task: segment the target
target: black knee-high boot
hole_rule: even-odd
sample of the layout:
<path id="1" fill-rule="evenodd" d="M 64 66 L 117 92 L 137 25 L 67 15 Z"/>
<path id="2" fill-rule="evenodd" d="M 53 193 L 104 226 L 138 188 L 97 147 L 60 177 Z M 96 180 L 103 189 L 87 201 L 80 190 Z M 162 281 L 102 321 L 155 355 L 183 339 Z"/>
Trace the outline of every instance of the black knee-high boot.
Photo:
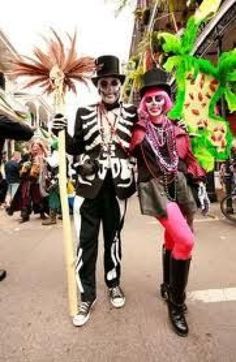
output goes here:
<path id="1" fill-rule="evenodd" d="M 186 297 L 185 292 L 188 280 L 189 271 L 190 263 L 191 259 L 185 260 L 177 260 L 172 257 L 170 259 L 170 281 L 168 293 L 168 303 L 169 317 L 175 332 L 181 336 L 187 336 L 188 332 L 188 326 L 185 318 L 184 311 L 184 302 Z"/>
<path id="2" fill-rule="evenodd" d="M 164 245 L 163 244 L 162 251 L 162 258 L 163 276 L 163 282 L 160 286 L 160 291 L 161 297 L 165 300 L 167 300 L 168 296 L 168 291 L 170 272 L 170 261 L 171 251 L 166 249 Z"/>

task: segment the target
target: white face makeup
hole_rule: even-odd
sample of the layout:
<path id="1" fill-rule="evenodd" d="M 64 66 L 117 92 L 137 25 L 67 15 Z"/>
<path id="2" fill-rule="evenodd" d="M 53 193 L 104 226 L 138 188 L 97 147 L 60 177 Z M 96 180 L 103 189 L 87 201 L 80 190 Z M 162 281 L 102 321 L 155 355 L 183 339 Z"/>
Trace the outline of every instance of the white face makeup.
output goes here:
<path id="1" fill-rule="evenodd" d="M 161 115 L 164 111 L 165 99 L 163 96 L 159 95 L 151 95 L 145 97 L 145 102 L 147 110 L 147 111 L 152 117 L 156 117 Z"/>
<path id="2" fill-rule="evenodd" d="M 107 103 L 108 104 L 112 104 L 116 102 L 119 98 L 120 96 L 121 82 L 118 78 L 110 77 L 106 77 L 98 80 L 98 85 L 97 85 L 100 96 L 101 95 L 103 102 Z"/>

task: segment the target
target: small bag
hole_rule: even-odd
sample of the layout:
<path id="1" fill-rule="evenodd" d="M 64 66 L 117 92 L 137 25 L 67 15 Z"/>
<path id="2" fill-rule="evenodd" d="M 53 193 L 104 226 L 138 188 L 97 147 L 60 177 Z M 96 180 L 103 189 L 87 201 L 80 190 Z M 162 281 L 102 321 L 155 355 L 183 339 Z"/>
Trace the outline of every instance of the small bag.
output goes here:
<path id="1" fill-rule="evenodd" d="M 34 180 L 37 180 L 39 176 L 40 172 L 40 164 L 36 163 L 33 163 L 30 170 L 30 178 Z"/>

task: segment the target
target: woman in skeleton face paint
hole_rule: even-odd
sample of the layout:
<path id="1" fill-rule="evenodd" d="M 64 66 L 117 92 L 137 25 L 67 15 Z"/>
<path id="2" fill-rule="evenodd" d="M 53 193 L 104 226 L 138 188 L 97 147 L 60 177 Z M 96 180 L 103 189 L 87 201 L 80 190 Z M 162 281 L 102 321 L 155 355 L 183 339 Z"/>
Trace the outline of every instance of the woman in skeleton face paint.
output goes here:
<path id="1" fill-rule="evenodd" d="M 197 163 L 191 151 L 188 135 L 183 129 L 168 119 L 167 113 L 172 105 L 170 97 L 170 87 L 167 82 L 167 73 L 160 69 L 153 69 L 143 75 L 143 86 L 140 91 L 141 99 L 138 111 L 139 119 L 135 126 L 131 143 L 131 152 L 137 157 L 138 165 L 138 191 L 141 210 L 142 214 L 153 216 L 160 222 L 165 229 L 163 251 L 163 282 L 161 286 L 161 295 L 167 301 L 170 320 L 175 332 L 181 336 L 186 336 L 188 332 L 188 327 L 185 317 L 185 290 L 187 283 L 194 240 L 192 229 L 193 216 L 196 210 L 196 205 L 191 190 L 186 181 L 186 175 L 190 176 L 194 182 L 202 183 L 205 173 Z"/>

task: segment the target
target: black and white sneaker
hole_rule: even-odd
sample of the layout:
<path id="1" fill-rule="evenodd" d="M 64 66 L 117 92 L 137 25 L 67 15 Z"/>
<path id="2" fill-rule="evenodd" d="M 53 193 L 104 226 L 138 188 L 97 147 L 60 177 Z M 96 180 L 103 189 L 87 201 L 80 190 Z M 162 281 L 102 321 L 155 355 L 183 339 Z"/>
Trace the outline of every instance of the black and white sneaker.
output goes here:
<path id="1" fill-rule="evenodd" d="M 79 309 L 78 314 L 73 317 L 73 321 L 72 321 L 74 326 L 79 327 L 83 326 L 89 319 L 90 317 L 90 313 L 91 309 L 95 303 L 96 299 L 94 301 L 90 301 L 84 302 L 82 301 L 79 307 Z"/>
<path id="2" fill-rule="evenodd" d="M 110 299 L 110 301 L 113 307 L 118 308 L 122 308 L 125 304 L 125 297 L 123 292 L 119 285 L 115 287 L 113 287 L 108 290 Z"/>

